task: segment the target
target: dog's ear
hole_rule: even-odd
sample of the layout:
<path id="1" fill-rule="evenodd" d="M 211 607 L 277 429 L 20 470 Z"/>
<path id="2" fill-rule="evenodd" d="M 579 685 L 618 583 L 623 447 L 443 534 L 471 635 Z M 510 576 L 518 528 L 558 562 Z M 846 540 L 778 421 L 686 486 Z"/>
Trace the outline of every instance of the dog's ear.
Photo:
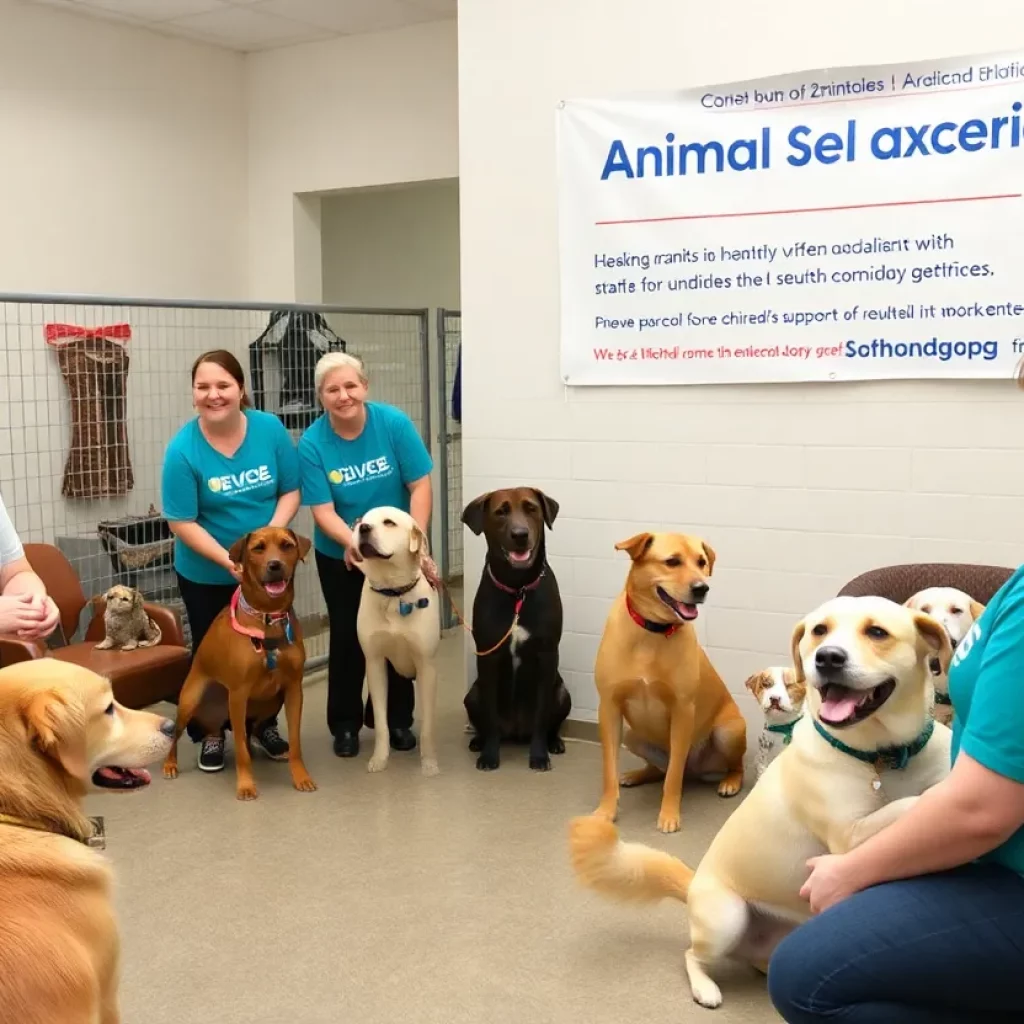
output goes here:
<path id="1" fill-rule="evenodd" d="M 299 557 L 301 561 L 304 561 L 311 547 L 311 540 L 303 535 L 298 534 L 293 530 L 289 530 L 289 533 L 299 550 Z"/>
<path id="2" fill-rule="evenodd" d="M 88 780 L 88 769 L 86 749 L 85 707 L 60 691 L 51 690 L 29 694 L 21 710 L 24 723 L 32 744 L 49 759 L 62 766 L 66 773 L 84 782 Z"/>
<path id="3" fill-rule="evenodd" d="M 716 554 L 714 550 L 706 541 L 702 541 L 702 547 L 708 563 L 707 575 L 710 576 L 713 574 L 713 569 L 716 559 Z"/>
<path id="4" fill-rule="evenodd" d="M 917 631 L 932 652 L 929 656 L 928 665 L 929 671 L 934 675 L 940 675 L 948 672 L 952 656 L 952 645 L 945 628 L 935 619 L 924 613 L 918 612 L 913 615 Z M 941 671 L 936 673 L 933 662 L 937 658 Z"/>
<path id="5" fill-rule="evenodd" d="M 428 543 L 426 535 L 417 523 L 413 522 L 409 535 L 409 552 L 416 555 L 422 551 L 426 553 Z"/>
<path id="6" fill-rule="evenodd" d="M 973 621 L 977 622 L 985 611 L 986 606 L 972 598 L 969 608 Z"/>
<path id="7" fill-rule="evenodd" d="M 615 550 L 620 551 L 624 550 L 628 553 L 631 560 L 635 562 L 644 555 L 654 542 L 654 536 L 648 532 L 644 532 L 636 535 L 615 545 Z"/>
<path id="8" fill-rule="evenodd" d="M 560 509 L 559 503 L 538 488 L 532 488 L 537 497 L 542 509 L 545 524 L 548 529 L 551 529 Z"/>
<path id="9" fill-rule="evenodd" d="M 745 680 L 744 685 L 747 690 L 756 697 L 758 693 L 759 688 L 765 684 L 766 680 L 765 678 L 767 673 L 764 670 L 751 675 Z"/>
<path id="10" fill-rule="evenodd" d="M 480 535 L 483 531 L 487 507 L 492 491 L 479 496 L 467 505 L 464 510 L 461 519 L 464 525 L 468 527 L 474 535 Z"/>
<path id="11" fill-rule="evenodd" d="M 144 605 L 144 599 L 142 593 L 136 589 L 132 591 L 133 597 L 133 608 L 142 609 Z"/>
<path id="12" fill-rule="evenodd" d="M 799 646 L 806 632 L 806 620 L 801 620 L 794 628 L 791 637 L 791 655 L 793 663 L 794 683 L 799 684 L 806 684 L 806 679 L 803 668 L 802 658 L 800 654 Z"/>
<path id="13" fill-rule="evenodd" d="M 229 550 L 229 557 L 233 564 L 238 565 L 242 565 L 245 551 L 251 534 L 247 532 L 244 536 L 235 541 Z"/>

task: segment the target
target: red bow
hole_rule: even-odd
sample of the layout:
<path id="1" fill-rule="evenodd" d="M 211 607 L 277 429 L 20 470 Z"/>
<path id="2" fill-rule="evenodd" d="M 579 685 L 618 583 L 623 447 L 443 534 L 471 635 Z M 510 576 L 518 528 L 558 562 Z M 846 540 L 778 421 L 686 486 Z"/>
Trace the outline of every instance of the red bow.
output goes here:
<path id="1" fill-rule="evenodd" d="M 69 324 L 55 323 L 47 323 L 45 327 L 45 336 L 47 344 L 53 344 L 61 339 L 76 338 L 103 338 L 120 341 L 131 339 L 131 329 L 130 324 L 126 323 L 89 328 Z"/>

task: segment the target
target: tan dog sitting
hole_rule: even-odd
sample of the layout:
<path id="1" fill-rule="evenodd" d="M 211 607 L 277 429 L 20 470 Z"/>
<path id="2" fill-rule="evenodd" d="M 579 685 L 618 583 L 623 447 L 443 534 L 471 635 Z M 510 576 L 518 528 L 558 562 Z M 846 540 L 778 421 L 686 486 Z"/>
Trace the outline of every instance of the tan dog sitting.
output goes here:
<path id="1" fill-rule="evenodd" d="M 597 655 L 594 678 L 599 697 L 599 726 L 603 755 L 603 791 L 597 813 L 612 821 L 617 815 L 619 788 L 664 780 L 658 827 L 661 832 L 678 831 L 684 773 L 698 778 L 721 780 L 717 791 L 724 797 L 736 795 L 742 787 L 747 728 L 739 708 L 698 642 L 693 623 L 707 595 L 716 552 L 702 539 L 676 533 L 641 533 L 616 545 L 632 558 L 625 586 L 610 610 Z M 623 719 L 629 726 L 623 741 L 629 750 L 647 762 L 647 766 L 618 777 L 619 748 L 623 740 Z"/>
<path id="2" fill-rule="evenodd" d="M 107 590 L 104 596 L 105 605 L 104 616 L 105 638 L 95 646 L 97 650 L 116 649 L 126 651 L 159 645 L 162 637 L 162 631 L 155 621 L 145 612 L 143 595 L 136 589 L 121 585 L 116 585 Z"/>
<path id="3" fill-rule="evenodd" d="M 967 634 L 974 622 L 981 617 L 986 607 L 963 591 L 950 587 L 930 587 L 917 592 L 905 602 L 907 607 L 928 614 L 942 625 L 949 637 L 954 650 Z M 934 713 L 937 720 L 949 725 L 954 715 L 948 692 L 948 676 L 935 661 L 932 666 L 936 705 Z"/>

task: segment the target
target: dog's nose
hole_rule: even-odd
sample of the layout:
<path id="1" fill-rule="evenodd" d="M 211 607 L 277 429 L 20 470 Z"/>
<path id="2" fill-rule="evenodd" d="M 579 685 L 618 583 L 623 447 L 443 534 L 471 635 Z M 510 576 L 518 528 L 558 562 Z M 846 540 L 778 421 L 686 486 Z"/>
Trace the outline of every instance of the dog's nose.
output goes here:
<path id="1" fill-rule="evenodd" d="M 176 726 L 174 721 L 170 719 L 164 718 L 161 723 L 160 727 L 160 731 L 166 736 L 173 738 L 175 733 Z"/>
<path id="2" fill-rule="evenodd" d="M 359 524 L 359 530 L 360 534 L 365 535 L 370 533 L 372 529 L 372 525 L 364 522 Z"/>
<path id="3" fill-rule="evenodd" d="M 706 582 L 693 583 L 690 588 L 692 597 L 698 600 L 703 599 L 709 591 L 710 587 Z"/>
<path id="4" fill-rule="evenodd" d="M 522 542 L 528 540 L 529 536 L 529 530 L 525 527 L 512 527 L 510 531 L 510 535 L 513 540 L 517 542 Z"/>
<path id="5" fill-rule="evenodd" d="M 815 652 L 815 664 L 818 669 L 825 671 L 838 671 L 847 665 L 848 657 L 847 652 L 840 647 L 830 646 L 822 646 Z"/>
<path id="6" fill-rule="evenodd" d="M 275 559 L 268 561 L 267 566 L 268 570 L 275 571 L 281 571 L 284 567 L 284 562 Z"/>
<path id="7" fill-rule="evenodd" d="M 769 704 L 771 709 L 777 710 L 781 710 L 781 703 L 780 699 L 776 696 L 769 697 Z"/>

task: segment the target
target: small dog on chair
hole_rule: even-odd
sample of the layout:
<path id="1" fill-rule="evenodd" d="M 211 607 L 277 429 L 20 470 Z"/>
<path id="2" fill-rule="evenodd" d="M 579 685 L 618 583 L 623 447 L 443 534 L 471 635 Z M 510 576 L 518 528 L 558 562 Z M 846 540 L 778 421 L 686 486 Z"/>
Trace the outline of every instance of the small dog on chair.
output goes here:
<path id="1" fill-rule="evenodd" d="M 105 638 L 94 647 L 99 650 L 115 649 L 126 651 L 158 645 L 162 637 L 162 630 L 145 611 L 143 596 L 137 589 L 122 585 L 115 585 L 104 594 L 105 606 L 104 616 Z"/>
<path id="2" fill-rule="evenodd" d="M 751 675 L 744 684 L 758 702 L 764 714 L 764 725 L 758 741 L 758 750 L 756 766 L 756 778 L 760 778 L 768 766 L 790 741 L 794 727 L 803 714 L 806 684 L 797 681 L 794 668 L 785 666 L 773 666 Z"/>

